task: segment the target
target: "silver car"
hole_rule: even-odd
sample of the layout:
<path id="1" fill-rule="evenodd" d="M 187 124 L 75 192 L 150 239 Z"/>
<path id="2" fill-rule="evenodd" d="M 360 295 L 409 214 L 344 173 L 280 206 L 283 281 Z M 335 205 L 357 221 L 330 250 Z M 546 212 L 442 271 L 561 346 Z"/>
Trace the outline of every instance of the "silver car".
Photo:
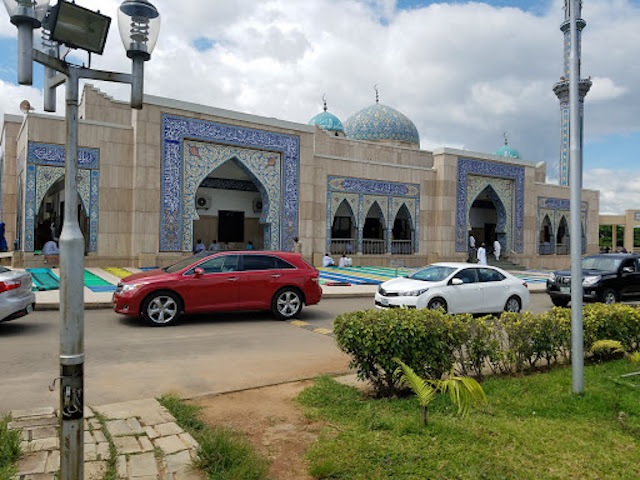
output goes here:
<path id="1" fill-rule="evenodd" d="M 23 271 L 17 271 L 4 267 L 0 267 L 0 322 L 12 320 L 28 314 L 32 312 L 35 306 L 35 295 L 32 289 L 32 278 L 30 273 Z"/>

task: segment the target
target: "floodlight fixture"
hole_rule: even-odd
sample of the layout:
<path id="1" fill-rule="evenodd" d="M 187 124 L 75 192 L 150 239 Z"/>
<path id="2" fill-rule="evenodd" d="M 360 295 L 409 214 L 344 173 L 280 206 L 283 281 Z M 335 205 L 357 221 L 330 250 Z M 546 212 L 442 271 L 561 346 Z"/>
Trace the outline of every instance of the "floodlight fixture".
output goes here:
<path id="1" fill-rule="evenodd" d="M 51 10 L 49 22 L 51 40 L 72 48 L 80 49 L 99 54 L 103 53 L 110 25 L 111 18 L 67 1 L 61 0 Z"/>

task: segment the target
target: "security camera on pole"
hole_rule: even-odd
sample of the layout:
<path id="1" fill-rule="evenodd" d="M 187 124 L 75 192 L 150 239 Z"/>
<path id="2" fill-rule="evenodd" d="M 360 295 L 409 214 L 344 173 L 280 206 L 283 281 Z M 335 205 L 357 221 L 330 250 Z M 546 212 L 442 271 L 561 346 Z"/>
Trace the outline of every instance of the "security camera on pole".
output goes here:
<path id="1" fill-rule="evenodd" d="M 95 70 L 90 69 L 91 53 L 102 54 L 111 20 L 106 16 L 63 0 L 50 9 L 48 0 L 4 0 L 11 22 L 18 28 L 18 84 L 32 85 L 32 61 L 45 65 L 44 106 L 45 111 L 55 111 L 55 88 L 66 82 L 66 111 L 65 214 L 60 239 L 60 412 L 61 419 L 60 438 L 60 480 L 79 480 L 83 479 L 84 351 L 84 239 L 77 220 L 78 107 L 79 97 L 79 78 L 132 84 L 131 107 L 142 109 L 144 62 L 149 60 L 159 33 L 160 16 L 156 8 L 147 0 L 125 0 L 119 7 L 118 16 L 121 36 L 128 57 L 132 59 L 132 74 Z M 67 62 L 59 53 L 60 45 L 89 52 L 89 68 Z M 33 30 L 43 27 L 43 51 L 33 48 Z"/>

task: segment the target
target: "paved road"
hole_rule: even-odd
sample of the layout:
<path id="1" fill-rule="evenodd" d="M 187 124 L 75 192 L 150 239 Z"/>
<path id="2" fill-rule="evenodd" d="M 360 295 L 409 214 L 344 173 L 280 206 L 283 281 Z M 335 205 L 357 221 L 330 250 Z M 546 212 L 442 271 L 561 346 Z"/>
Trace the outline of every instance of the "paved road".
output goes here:
<path id="1" fill-rule="evenodd" d="M 119 316 L 109 310 L 88 310 L 85 314 L 85 376 L 86 404 L 93 405 L 151 397 L 172 391 L 186 397 L 231 390 L 309 377 L 320 373 L 346 371 L 348 358 L 338 351 L 331 337 L 312 332 L 308 328 L 331 329 L 333 320 L 340 312 L 372 308 L 372 298 L 347 298 L 343 299 L 326 299 L 318 305 L 306 308 L 300 319 L 309 324 L 306 329 L 275 320 L 267 313 L 239 313 L 186 317 L 178 326 L 163 328 L 151 328 L 138 321 Z M 0 412 L 15 409 L 58 405 L 58 387 L 51 393 L 47 388 L 58 375 L 59 334 L 58 330 L 59 314 L 55 311 L 37 311 L 24 318 L 0 324 Z M 547 311 L 552 305 L 547 295 L 532 295 L 531 312 Z"/>

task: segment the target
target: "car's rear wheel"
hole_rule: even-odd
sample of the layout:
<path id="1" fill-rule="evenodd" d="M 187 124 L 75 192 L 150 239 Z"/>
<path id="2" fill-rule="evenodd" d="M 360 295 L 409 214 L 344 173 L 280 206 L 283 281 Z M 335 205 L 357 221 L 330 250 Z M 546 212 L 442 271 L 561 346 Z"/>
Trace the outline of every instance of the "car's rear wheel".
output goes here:
<path id="1" fill-rule="evenodd" d="M 563 307 L 563 308 L 567 306 L 569 302 L 569 300 L 567 299 L 555 297 L 551 297 L 551 300 L 554 305 L 554 306 L 559 307 Z"/>
<path id="2" fill-rule="evenodd" d="M 163 292 L 155 292 L 146 298 L 142 306 L 142 316 L 146 323 L 152 326 L 168 326 L 175 323 L 181 311 L 181 302 L 178 296 L 172 292 L 165 291 Z"/>
<path id="3" fill-rule="evenodd" d="M 284 288 L 275 293 L 272 301 L 271 310 L 276 317 L 281 320 L 286 320 L 298 316 L 302 309 L 303 303 L 303 299 L 300 291 L 294 288 Z"/>
<path id="4" fill-rule="evenodd" d="M 506 312 L 515 313 L 519 313 L 521 309 L 521 303 L 520 299 L 516 296 L 514 295 L 509 298 L 506 303 L 504 309 Z"/>
<path id="5" fill-rule="evenodd" d="M 617 302 L 617 297 L 616 292 L 612 289 L 606 289 L 602 294 L 602 301 L 603 303 L 608 305 L 613 304 Z"/>
<path id="6" fill-rule="evenodd" d="M 431 310 L 434 310 L 443 309 L 446 314 L 447 310 L 447 304 L 445 300 L 439 297 L 435 297 L 437 298 L 434 298 L 428 303 L 427 308 Z"/>

